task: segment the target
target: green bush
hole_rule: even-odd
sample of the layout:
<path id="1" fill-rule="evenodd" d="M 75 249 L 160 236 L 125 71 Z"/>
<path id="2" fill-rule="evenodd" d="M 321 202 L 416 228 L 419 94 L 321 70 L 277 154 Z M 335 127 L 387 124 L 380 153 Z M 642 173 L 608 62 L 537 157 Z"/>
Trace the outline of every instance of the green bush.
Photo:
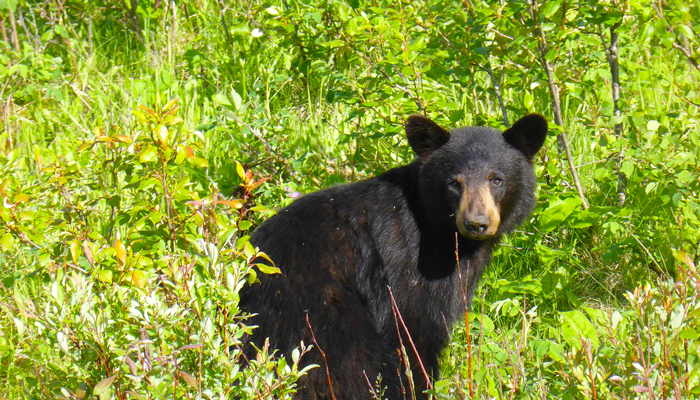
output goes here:
<path id="1" fill-rule="evenodd" d="M 700 262 L 700 127 L 699 5 L 691 2 L 454 1 L 297 1 L 247 2 L 138 0 L 125 2 L 70 0 L 60 2 L 0 0 L 0 265 L 0 398 L 286 398 L 293 394 L 306 346 L 286 361 L 267 348 L 244 369 L 238 344 L 251 328 L 237 307 L 239 287 L 275 270 L 254 263 L 259 254 L 246 240 L 255 225 L 298 195 L 337 183 L 355 181 L 409 161 L 412 156 L 403 139 L 403 121 L 412 113 L 423 113 L 446 126 L 477 125 L 502 127 L 527 112 L 540 112 L 551 120 L 549 140 L 537 163 L 539 203 L 527 226 L 504 240 L 482 282 L 466 325 L 457 327 L 434 392 L 438 398 L 698 398 L 698 276 L 695 268 Z"/>
<path id="2" fill-rule="evenodd" d="M 240 286 L 256 280 L 256 272 L 277 273 L 274 268 L 254 264 L 255 258 L 264 257 L 247 242 L 248 214 L 263 209 L 250 204 L 251 191 L 262 183 L 238 167 L 243 198 L 229 199 L 187 176 L 186 168 L 206 168 L 208 161 L 195 155 L 200 139 L 182 130 L 178 102 L 174 100 L 155 110 L 142 106 L 133 111 L 138 122 L 131 131 L 116 130 L 112 137 L 98 126 L 94 137 L 76 146 L 77 152 L 58 154 L 34 146 L 33 157 L 21 160 L 14 151 L 2 159 L 4 206 L 0 213 L 5 229 L 1 243 L 6 264 L 17 267 L 1 281 L 11 291 L 3 305 L 8 329 L 2 337 L 3 372 L 8 392 L 32 398 L 65 397 L 133 398 L 218 397 L 258 398 L 262 395 L 278 398 L 291 397 L 296 379 L 304 373 L 298 369 L 299 353 L 291 360 L 271 361 L 265 348 L 249 368 L 241 368 L 241 338 L 250 331 L 237 306 Z M 13 247 L 27 247 L 26 252 L 12 253 Z M 28 275 L 21 265 L 34 269 Z"/>

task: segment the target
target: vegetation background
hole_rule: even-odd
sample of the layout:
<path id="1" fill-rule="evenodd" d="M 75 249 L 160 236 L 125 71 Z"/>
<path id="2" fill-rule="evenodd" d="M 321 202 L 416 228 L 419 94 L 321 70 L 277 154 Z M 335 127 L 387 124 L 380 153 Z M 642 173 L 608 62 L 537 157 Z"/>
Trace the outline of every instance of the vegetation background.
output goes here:
<path id="1" fill-rule="evenodd" d="M 240 339 L 250 328 L 237 308 L 237 291 L 260 274 L 275 271 L 250 264 L 257 254 L 247 241 L 250 228 L 298 195 L 337 183 L 357 181 L 412 159 L 401 125 L 412 112 L 425 114 L 446 126 L 485 125 L 501 128 L 530 111 L 550 118 L 550 139 L 537 161 L 539 203 L 529 223 L 506 240 L 482 282 L 466 323 L 457 327 L 442 360 L 442 377 L 433 388 L 435 398 L 700 399 L 700 294 L 696 267 L 700 259 L 700 124 L 700 5 L 686 0 L 527 1 L 213 0 L 0 0 L 0 199 L 0 397 L 33 399 L 288 398 L 293 393 L 305 347 L 288 360 L 274 360 L 267 348 L 244 370 L 238 365 Z"/>

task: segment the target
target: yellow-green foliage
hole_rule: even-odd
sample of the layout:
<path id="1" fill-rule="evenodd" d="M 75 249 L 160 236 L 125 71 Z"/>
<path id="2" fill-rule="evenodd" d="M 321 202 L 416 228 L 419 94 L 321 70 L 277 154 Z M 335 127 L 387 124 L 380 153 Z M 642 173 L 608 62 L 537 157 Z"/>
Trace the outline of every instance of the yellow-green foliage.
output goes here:
<path id="1" fill-rule="evenodd" d="M 249 329 L 237 309 L 238 289 L 259 274 L 277 271 L 250 265 L 257 252 L 247 243 L 248 231 L 273 209 L 291 201 L 300 192 L 363 178 L 410 160 L 411 155 L 402 137 L 402 122 L 412 113 L 424 113 L 445 126 L 482 125 L 502 127 L 528 112 L 540 112 L 554 122 L 554 97 L 561 101 L 562 125 L 550 124 L 550 138 L 537 161 L 540 200 L 529 224 L 504 242 L 486 273 L 467 324 L 458 328 L 443 361 L 443 379 L 435 384 L 437 398 L 687 399 L 700 397 L 698 266 L 700 241 L 700 129 L 700 6 L 686 1 L 523 2 L 519 1 L 279 1 L 149 0 L 114 2 L 99 0 L 33 1 L 0 0 L 0 279 L 0 398 L 286 398 L 292 394 L 306 347 L 289 360 L 276 361 L 267 348 L 243 370 L 237 345 Z M 572 155 L 569 164 L 556 136 L 567 133 Z M 570 165 L 579 173 L 583 196 L 575 190 Z"/>

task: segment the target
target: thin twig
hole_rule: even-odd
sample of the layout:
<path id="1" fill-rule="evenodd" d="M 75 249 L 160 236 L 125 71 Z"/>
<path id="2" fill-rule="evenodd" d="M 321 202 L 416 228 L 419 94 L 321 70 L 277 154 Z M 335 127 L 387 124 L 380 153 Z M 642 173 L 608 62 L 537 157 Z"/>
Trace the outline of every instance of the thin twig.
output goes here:
<path id="1" fill-rule="evenodd" d="M 461 268 L 459 260 L 458 232 L 455 232 L 455 256 L 460 286 L 464 303 L 465 331 L 467 340 L 468 358 L 468 385 L 470 397 L 473 398 L 472 368 L 472 351 L 470 329 L 470 325 L 468 313 L 468 307 L 467 298 L 465 290 L 465 285 L 462 279 Z M 469 278 L 469 260 L 467 260 L 466 280 Z"/>
<path id="2" fill-rule="evenodd" d="M 433 386 L 428 374 L 421 359 L 421 357 L 413 341 L 409 331 L 402 317 L 399 309 L 394 297 L 393 292 L 390 286 L 387 286 L 392 304 L 392 306 L 395 312 L 395 317 L 397 317 L 401 324 L 404 330 L 418 361 L 429 389 L 433 389 Z"/>
<path id="3" fill-rule="evenodd" d="M 369 379 L 367 375 L 365 370 L 363 370 L 363 375 L 375 399 L 380 399 L 374 388 Z"/>
<path id="4" fill-rule="evenodd" d="M 589 204 L 586 198 L 576 169 L 566 133 L 565 134 L 563 119 L 561 111 L 561 103 L 559 93 L 559 88 L 554 78 L 552 67 L 546 57 L 549 49 L 546 41 L 546 37 L 539 18 L 536 2 L 530 3 L 530 16 L 535 27 L 535 31 L 538 41 L 538 59 L 547 76 L 553 109 L 555 122 L 561 129 L 557 136 L 560 149 L 565 153 L 567 161 L 574 185 L 582 202 L 582 207 L 584 210 L 589 208 Z"/>
<path id="5" fill-rule="evenodd" d="M 407 358 L 408 356 L 406 352 L 401 333 L 399 326 L 399 322 L 396 314 L 396 310 L 392 307 L 392 313 L 394 314 L 395 326 L 399 341 L 399 348 L 397 352 L 402 360 L 403 359 L 407 369 L 410 368 L 410 362 Z M 415 400 L 415 387 L 413 379 L 407 376 L 411 397 L 414 400 Z M 405 399 L 405 387 L 403 384 L 401 376 L 400 367 L 397 371 Z"/>
<path id="6" fill-rule="evenodd" d="M 311 333 L 313 341 L 320 353 L 324 362 L 328 383 L 332 399 L 335 400 L 334 392 L 333 391 L 329 368 L 328 365 L 325 353 L 322 349 L 318 343 L 316 339 L 308 317 L 308 311 L 305 314 L 305 319 L 308 327 Z"/>

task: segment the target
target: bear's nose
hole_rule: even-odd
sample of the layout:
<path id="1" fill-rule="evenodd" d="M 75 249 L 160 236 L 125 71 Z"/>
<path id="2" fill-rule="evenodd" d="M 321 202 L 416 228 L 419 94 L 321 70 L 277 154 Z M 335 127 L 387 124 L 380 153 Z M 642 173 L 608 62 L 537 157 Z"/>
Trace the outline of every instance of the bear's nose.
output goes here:
<path id="1" fill-rule="evenodd" d="M 466 228 L 469 233 L 475 235 L 483 235 L 488 231 L 489 227 L 489 220 L 487 216 L 482 215 L 469 219 L 466 225 Z"/>

